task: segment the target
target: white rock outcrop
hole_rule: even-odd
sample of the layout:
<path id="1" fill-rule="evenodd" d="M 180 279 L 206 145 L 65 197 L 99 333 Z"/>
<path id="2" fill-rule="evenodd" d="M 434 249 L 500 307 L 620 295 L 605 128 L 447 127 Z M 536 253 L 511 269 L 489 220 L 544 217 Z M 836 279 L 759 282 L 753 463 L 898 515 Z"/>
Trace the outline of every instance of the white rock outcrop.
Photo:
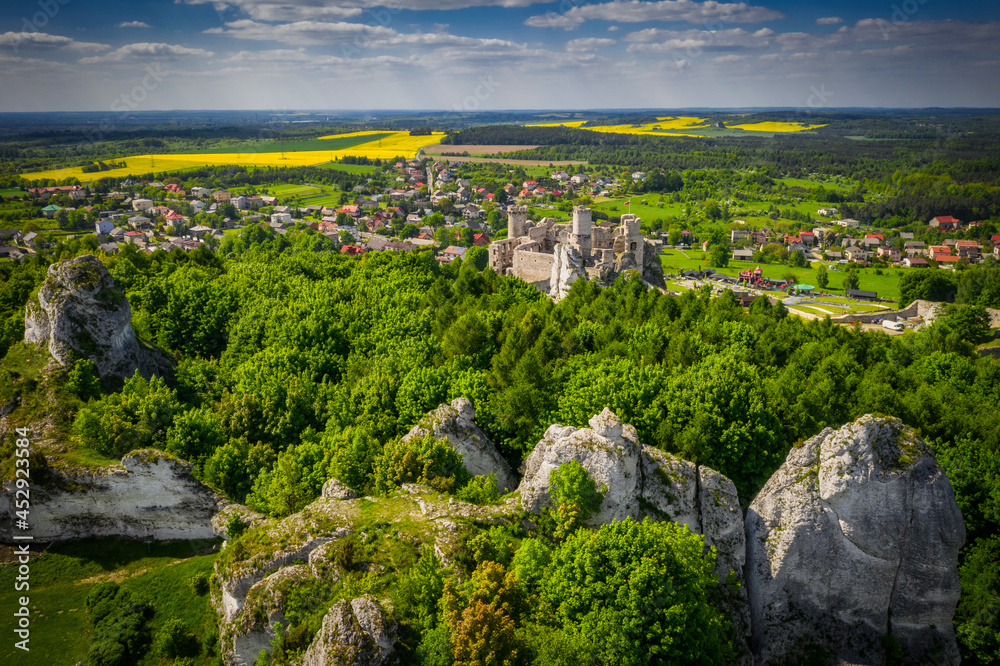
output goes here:
<path id="1" fill-rule="evenodd" d="M 831 663 L 884 665 L 886 636 L 902 647 L 904 663 L 958 664 L 959 656 L 952 628 L 952 618 L 960 591 L 956 560 L 966 532 L 950 481 L 940 468 L 929 448 L 898 420 L 867 415 L 835 431 L 829 428 L 791 451 L 782 467 L 773 475 L 751 505 L 746 518 L 748 557 L 745 574 L 752 612 L 753 650 L 757 664 L 784 663 L 810 650 L 831 655 Z"/>
<path id="2" fill-rule="evenodd" d="M 303 659 L 303 666 L 382 666 L 393 653 L 396 640 L 396 624 L 390 621 L 376 600 L 368 594 L 350 601 L 342 600 L 333 605 L 325 616 L 320 630 L 307 650 Z"/>
<path id="3" fill-rule="evenodd" d="M 578 429 L 557 424 L 550 426 L 525 463 L 525 474 L 518 489 L 523 509 L 537 513 L 552 504 L 549 494 L 549 474 L 560 466 L 574 460 L 580 463 L 604 494 L 600 510 L 584 523 L 592 527 L 629 518 L 673 521 L 687 525 L 691 531 L 703 535 L 705 544 L 716 549 L 716 573 L 721 583 L 727 583 L 732 575 L 741 582 L 746 554 L 743 516 L 735 486 L 728 478 L 709 468 L 685 461 L 652 447 L 640 444 L 634 426 L 624 423 L 606 407 L 602 413 L 591 418 L 588 428 Z M 724 585 L 724 603 L 734 624 L 733 643 L 740 655 L 739 663 L 745 663 L 746 641 L 751 626 L 744 587 Z"/>
<path id="4" fill-rule="evenodd" d="M 131 309 L 125 294 L 115 286 L 114 280 L 100 261 L 92 255 L 84 255 L 74 259 L 53 264 L 49 267 L 47 276 L 39 290 L 37 298 L 28 302 L 25 312 L 25 342 L 46 345 L 51 355 L 63 366 L 69 365 L 75 356 L 92 360 L 101 376 L 130 377 L 137 369 L 146 378 L 169 373 L 170 361 L 163 353 L 145 346 L 136 338 L 131 323 Z"/>
<path id="5" fill-rule="evenodd" d="M 567 296 L 572 285 L 578 279 L 586 280 L 587 276 L 582 256 L 578 248 L 565 243 L 560 243 L 554 247 L 549 296 L 559 301 Z"/>
<path id="6" fill-rule="evenodd" d="M 464 468 L 471 474 L 485 476 L 494 472 L 501 491 L 505 493 L 514 489 L 517 485 L 517 479 L 502 456 L 485 434 L 474 422 L 475 410 L 468 398 L 460 397 L 447 404 L 443 404 L 420 420 L 403 439 L 407 441 L 412 438 L 430 435 L 437 439 L 447 439 L 453 448 L 462 455 Z"/>
<path id="7" fill-rule="evenodd" d="M 155 450 L 137 450 L 123 457 L 120 465 L 76 474 L 52 471 L 53 478 L 40 487 L 32 487 L 32 500 L 37 509 L 31 512 L 31 533 L 36 541 L 53 541 L 110 536 L 132 539 L 212 539 L 220 533 L 212 524 L 217 513 L 232 508 L 231 503 L 194 478 L 190 464 Z M 13 515 L 13 486 L 8 482 L 0 496 L 0 515 Z M 7 520 L 1 528 L 0 539 L 9 542 L 11 521 Z"/>
<path id="8" fill-rule="evenodd" d="M 608 408 L 591 418 L 588 428 L 578 429 L 553 423 L 525 462 L 525 474 L 518 489 L 523 509 L 537 513 L 552 504 L 549 494 L 549 474 L 561 465 L 576 460 L 605 493 L 599 512 L 589 518 L 586 524 L 594 526 L 628 518 L 639 520 L 647 516 L 657 520 L 669 520 L 685 524 L 694 532 L 704 535 L 706 544 L 717 548 L 719 577 L 725 579 L 731 570 L 739 576 L 745 560 L 745 544 L 742 513 L 734 484 L 726 477 L 706 467 L 693 464 L 641 443 L 633 426 L 624 423 Z"/>

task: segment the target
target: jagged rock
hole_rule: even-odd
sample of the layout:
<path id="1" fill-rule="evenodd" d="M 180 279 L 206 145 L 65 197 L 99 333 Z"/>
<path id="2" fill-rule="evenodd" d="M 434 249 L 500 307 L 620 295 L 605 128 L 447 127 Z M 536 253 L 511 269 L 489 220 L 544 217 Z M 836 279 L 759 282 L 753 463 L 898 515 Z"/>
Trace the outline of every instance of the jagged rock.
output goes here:
<path id="1" fill-rule="evenodd" d="M 441 405 L 418 422 L 403 439 L 407 441 L 412 438 L 430 435 L 437 439 L 447 439 L 453 448 L 462 455 L 464 467 L 473 475 L 487 475 L 493 472 L 502 491 L 507 492 L 516 487 L 517 480 L 507 463 L 482 431 L 474 422 L 475 410 L 468 398 L 460 397 L 448 404 Z"/>
<path id="2" fill-rule="evenodd" d="M 302 662 L 304 666 L 379 666 L 386 663 L 393 652 L 396 641 L 396 624 L 388 620 L 383 610 L 371 596 L 366 595 L 349 602 L 343 599 L 332 606 L 324 618 L 321 629 L 306 652 Z"/>
<path id="3" fill-rule="evenodd" d="M 964 526 L 949 479 L 939 467 L 930 449 L 898 420 L 867 415 L 835 431 L 829 428 L 791 452 L 780 469 L 773 475 L 751 505 L 746 520 L 748 547 L 746 582 L 751 603 L 755 656 L 758 664 L 785 663 L 812 647 L 828 652 L 834 663 L 886 664 L 884 641 L 888 635 L 902 648 L 904 663 L 958 664 L 959 658 L 951 622 L 960 591 L 956 557 L 964 539 Z"/>
<path id="4" fill-rule="evenodd" d="M 560 300 L 568 295 L 572 283 L 579 279 L 587 280 L 587 276 L 582 256 L 578 248 L 569 244 L 559 243 L 554 250 L 549 295 L 556 300 Z"/>
<path id="5" fill-rule="evenodd" d="M 219 601 L 216 605 L 224 622 L 232 622 L 238 618 L 243 608 L 250 590 L 257 584 L 273 572 L 298 560 L 307 560 L 312 552 L 324 544 L 351 534 L 352 530 L 342 528 L 337 530 L 330 536 L 316 537 L 308 536 L 300 543 L 294 544 L 266 558 L 258 559 L 242 568 L 232 571 L 221 577 L 221 587 Z"/>
<path id="6" fill-rule="evenodd" d="M 600 511 L 588 519 L 587 524 L 593 526 L 627 518 L 640 520 L 645 517 L 684 523 L 694 532 L 705 535 L 706 544 L 717 547 L 719 575 L 724 579 L 731 570 L 741 572 L 745 557 L 742 515 L 735 486 L 729 479 L 713 470 L 682 460 L 649 446 L 640 444 L 634 427 L 624 423 L 607 408 L 589 420 L 590 428 L 580 429 L 554 424 L 550 426 L 525 463 L 525 474 L 518 489 L 524 509 L 537 513 L 552 504 L 549 494 L 549 473 L 561 465 L 576 459 L 599 487 L 605 489 Z"/>
<path id="7" fill-rule="evenodd" d="M 124 292 L 118 289 L 104 265 L 94 255 L 84 255 L 74 259 L 52 264 L 36 298 L 28 302 L 25 312 L 25 343 L 46 344 L 51 355 L 63 366 L 69 365 L 75 356 L 92 359 L 101 377 L 111 376 L 130 377 L 137 369 L 145 378 L 169 373 L 171 365 L 166 355 L 138 342 L 131 325 L 131 309 Z"/>
<path id="8" fill-rule="evenodd" d="M 665 289 L 666 287 L 665 277 L 659 253 L 655 247 L 646 240 L 643 254 L 642 279 L 654 287 Z"/>
<path id="9" fill-rule="evenodd" d="M 637 270 L 640 268 L 637 263 L 635 253 L 630 251 L 620 253 L 616 259 L 615 268 L 616 275 L 628 270 Z"/>
<path id="10" fill-rule="evenodd" d="M 359 494 L 344 484 L 339 480 L 335 478 L 331 478 L 322 486 L 322 497 L 339 500 L 349 500 L 358 498 Z"/>
<path id="11" fill-rule="evenodd" d="M 51 541 L 110 536 L 134 539 L 210 539 L 222 533 L 213 524 L 213 519 L 222 511 L 231 510 L 234 505 L 194 478 L 190 464 L 156 450 L 139 450 L 126 455 L 118 465 L 93 471 L 71 473 L 49 470 L 53 477 L 44 486 L 32 486 L 33 499 L 45 509 L 31 513 L 31 532 L 36 540 Z M 13 482 L 6 484 L 0 496 L 0 515 L 13 515 Z M 6 520 L 0 528 L 0 540 L 11 542 L 11 520 Z"/>
<path id="12" fill-rule="evenodd" d="M 254 585 L 249 591 L 244 611 L 231 631 L 227 631 L 225 635 L 226 645 L 222 652 L 227 655 L 226 662 L 232 666 L 253 666 L 262 649 L 271 654 L 271 645 L 279 625 L 286 630 L 288 623 L 284 614 L 286 599 L 289 592 L 294 585 L 308 580 L 311 576 L 311 569 L 305 565 L 295 565 L 278 570 Z"/>
<path id="13" fill-rule="evenodd" d="M 731 575 L 741 582 L 746 553 L 742 514 L 736 489 L 732 481 L 715 471 L 680 459 L 652 447 L 640 444 L 634 427 L 624 423 L 606 407 L 601 413 L 589 419 L 590 428 L 577 429 L 556 424 L 550 426 L 525 463 L 525 475 L 518 489 L 523 509 L 537 513 L 551 505 L 548 480 L 551 471 L 572 460 L 578 461 L 600 488 L 605 490 L 600 511 L 585 522 L 592 527 L 616 520 L 649 518 L 686 524 L 692 532 L 702 534 L 706 545 L 717 548 L 716 575 L 725 584 Z M 735 626 L 733 639 L 738 652 L 746 653 L 745 641 L 749 632 L 750 620 L 745 591 L 741 585 L 733 589 L 726 586 L 724 602 Z"/>

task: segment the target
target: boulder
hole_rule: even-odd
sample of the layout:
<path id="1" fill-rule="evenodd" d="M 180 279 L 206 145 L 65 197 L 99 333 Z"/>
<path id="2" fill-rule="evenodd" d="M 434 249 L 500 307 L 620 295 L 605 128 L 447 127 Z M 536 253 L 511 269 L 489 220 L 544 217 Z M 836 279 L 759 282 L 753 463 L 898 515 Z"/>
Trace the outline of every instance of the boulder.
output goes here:
<path id="1" fill-rule="evenodd" d="M 899 644 L 905 663 L 958 664 L 959 658 L 951 622 L 960 591 L 956 559 L 964 538 L 964 524 L 949 480 L 939 467 L 930 449 L 897 419 L 867 415 L 835 431 L 829 428 L 791 451 L 782 467 L 773 475 L 751 505 L 746 518 L 747 547 L 746 584 L 750 600 L 753 631 L 753 650 L 757 664 L 783 663 L 805 653 L 828 654 L 835 663 L 885 664 L 887 645 Z"/>
<path id="2" fill-rule="evenodd" d="M 304 655 L 303 666 L 378 666 L 386 663 L 393 652 L 396 641 L 396 625 L 388 619 L 380 606 L 371 596 L 366 595 L 351 601 L 342 600 L 333 605 L 325 616 L 320 630 Z"/>
<path id="3" fill-rule="evenodd" d="M 100 261 L 92 255 L 84 255 L 74 259 L 52 264 L 35 300 L 29 300 L 25 312 L 25 342 L 46 345 L 51 355 L 60 365 L 67 366 L 77 357 L 91 359 L 101 376 L 131 377 L 137 369 L 145 378 L 169 373 L 172 364 L 166 355 L 139 342 L 131 326 L 131 309 L 124 292 L 115 286 L 114 280 Z"/>
<path id="4" fill-rule="evenodd" d="M 403 439 L 407 441 L 415 437 L 432 436 L 436 439 L 447 439 L 453 448 L 462 455 L 464 468 L 471 474 L 485 476 L 494 472 L 501 491 L 505 493 L 516 488 L 517 479 L 504 459 L 484 433 L 474 422 L 475 410 L 471 402 L 467 398 L 461 397 L 456 399 L 450 404 L 443 404 L 420 420 Z"/>
<path id="5" fill-rule="evenodd" d="M 587 280 L 583 258 L 578 248 L 569 244 L 561 243 L 556 245 L 554 250 L 549 295 L 558 301 L 567 296 L 573 282 L 579 279 Z"/>

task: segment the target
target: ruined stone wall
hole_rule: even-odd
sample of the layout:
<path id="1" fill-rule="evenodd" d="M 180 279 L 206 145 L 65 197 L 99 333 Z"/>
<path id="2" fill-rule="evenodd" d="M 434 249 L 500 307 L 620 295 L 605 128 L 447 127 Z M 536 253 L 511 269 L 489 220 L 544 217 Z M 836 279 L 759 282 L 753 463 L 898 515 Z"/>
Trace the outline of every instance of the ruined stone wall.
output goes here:
<path id="1" fill-rule="evenodd" d="M 514 275 L 529 283 L 549 282 L 551 276 L 554 257 L 550 254 L 535 252 L 516 251 L 514 255 L 513 270 Z"/>

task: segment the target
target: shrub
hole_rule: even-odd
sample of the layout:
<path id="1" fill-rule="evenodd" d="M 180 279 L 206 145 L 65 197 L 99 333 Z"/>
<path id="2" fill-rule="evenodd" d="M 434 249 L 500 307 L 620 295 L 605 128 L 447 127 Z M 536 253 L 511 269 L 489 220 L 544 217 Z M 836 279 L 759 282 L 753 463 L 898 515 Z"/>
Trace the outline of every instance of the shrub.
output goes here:
<path id="1" fill-rule="evenodd" d="M 488 505 L 497 504 L 501 498 L 501 494 L 496 477 L 495 473 L 490 473 L 488 476 L 476 475 L 464 486 L 457 491 L 456 497 L 461 500 L 475 504 L 482 505 Z"/>
<path id="2" fill-rule="evenodd" d="M 431 436 L 412 438 L 407 441 L 395 440 L 387 444 L 375 466 L 375 490 L 382 494 L 388 494 L 403 483 L 419 483 L 426 484 L 440 492 L 450 492 L 464 484 L 469 476 L 462 464 L 462 456 L 445 440 L 436 440 Z"/>
<path id="3" fill-rule="evenodd" d="M 172 658 L 183 657 L 191 657 L 197 655 L 200 651 L 200 645 L 196 636 L 187 630 L 182 621 L 175 619 L 166 621 L 157 634 L 153 646 L 154 652 L 159 655 Z"/>

